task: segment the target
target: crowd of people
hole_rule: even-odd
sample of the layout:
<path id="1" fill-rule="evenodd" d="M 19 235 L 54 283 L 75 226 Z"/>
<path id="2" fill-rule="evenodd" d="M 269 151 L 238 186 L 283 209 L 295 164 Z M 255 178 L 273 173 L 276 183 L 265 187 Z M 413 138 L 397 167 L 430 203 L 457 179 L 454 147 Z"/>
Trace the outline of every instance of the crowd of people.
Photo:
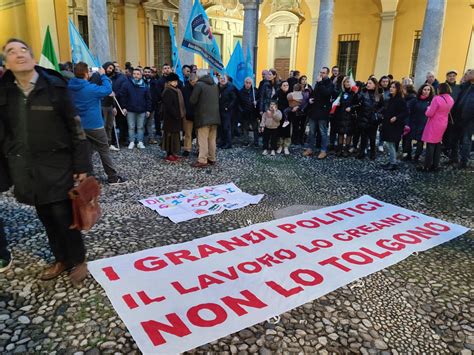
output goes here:
<path id="1" fill-rule="evenodd" d="M 419 171 L 434 172 L 440 170 L 440 160 L 443 153 L 449 158 L 447 163 L 459 168 L 467 168 L 471 150 L 474 121 L 474 70 L 468 70 L 457 84 L 457 71 L 449 70 L 443 83 L 438 82 L 432 72 L 427 74 L 425 83 L 417 90 L 409 77 L 396 82 L 390 74 L 377 79 L 372 74 L 365 83 L 339 72 L 338 66 L 321 68 L 313 86 L 308 83 L 307 77 L 294 69 L 287 80 L 282 80 L 274 69 L 264 70 L 259 85 L 254 85 L 254 78 L 247 77 L 242 88 L 237 88 L 230 76 L 199 69 L 194 65 L 184 65 L 177 74 L 169 64 L 163 64 L 160 74 L 155 67 L 134 67 L 128 62 L 123 71 L 117 62 L 105 62 L 101 68 L 91 68 L 85 63 L 63 63 L 59 72 L 37 66 L 30 47 L 22 40 L 10 39 L 2 49 L 8 71 L 0 70 L 0 135 L 0 191 L 7 191 L 13 184 L 16 200 L 34 206 L 47 232 L 50 245 L 56 261 L 39 276 L 44 280 L 49 280 L 68 270 L 74 283 L 85 278 L 85 249 L 80 232 L 69 228 L 72 216 L 68 192 L 74 184 L 92 173 L 92 151 L 98 151 L 109 185 L 127 182 L 113 162 L 113 152 L 121 149 L 140 150 L 160 142 L 167 163 L 175 163 L 196 154 L 192 167 L 201 168 L 217 164 L 217 149 L 230 149 L 237 144 L 262 148 L 262 155 L 293 154 L 303 148 L 303 156 L 324 159 L 332 152 L 339 158 L 374 159 L 386 150 L 388 160 L 382 167 L 388 170 L 399 170 L 399 158 L 417 163 Z M 12 264 L 0 223 L 0 273 Z"/>

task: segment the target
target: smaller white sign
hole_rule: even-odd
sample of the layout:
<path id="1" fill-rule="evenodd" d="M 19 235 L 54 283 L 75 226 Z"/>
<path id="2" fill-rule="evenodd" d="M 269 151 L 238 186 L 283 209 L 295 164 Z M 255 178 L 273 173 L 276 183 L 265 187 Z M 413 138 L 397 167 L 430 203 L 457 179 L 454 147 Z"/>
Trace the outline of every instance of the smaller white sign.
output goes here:
<path id="1" fill-rule="evenodd" d="M 258 204 L 264 196 L 263 194 L 257 195 L 251 195 L 242 191 L 233 183 L 219 185 L 190 190 L 184 190 L 179 192 L 158 196 L 154 196 L 138 201 L 145 206 L 156 211 L 162 216 L 167 217 L 175 223 L 186 221 L 191 219 L 198 218 L 221 213 L 225 210 L 233 210 L 248 206 L 250 204 Z"/>

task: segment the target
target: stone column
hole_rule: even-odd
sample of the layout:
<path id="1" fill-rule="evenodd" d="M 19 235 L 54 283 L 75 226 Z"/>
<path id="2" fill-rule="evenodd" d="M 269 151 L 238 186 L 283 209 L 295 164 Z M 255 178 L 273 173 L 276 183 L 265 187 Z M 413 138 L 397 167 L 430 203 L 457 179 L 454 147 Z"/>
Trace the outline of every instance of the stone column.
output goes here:
<path id="1" fill-rule="evenodd" d="M 94 56 L 98 57 L 100 64 L 111 60 L 109 42 L 108 17 L 106 0 L 88 0 L 88 20 L 89 42 L 90 48 Z"/>
<path id="2" fill-rule="evenodd" d="M 179 49 L 179 55 L 182 65 L 187 64 L 194 64 L 194 55 L 192 52 L 185 50 L 181 48 L 182 41 L 191 13 L 193 6 L 193 0 L 179 0 L 179 8 L 178 27 L 176 36 L 178 51 Z"/>
<path id="3" fill-rule="evenodd" d="M 471 68 L 474 68 L 474 0 L 471 0 L 470 6 L 472 10 L 472 24 L 473 24 L 472 28 L 470 41 L 465 65 L 464 72 Z"/>
<path id="4" fill-rule="evenodd" d="M 331 49 L 333 25 L 334 9 L 334 0 L 320 0 L 320 8 L 318 22 L 314 64 L 313 75 L 313 80 L 316 80 L 319 74 L 319 70 L 324 66 L 330 67 Z"/>
<path id="5" fill-rule="evenodd" d="M 124 9 L 125 35 L 125 62 L 131 62 L 132 66 L 137 66 L 139 63 L 139 49 L 138 16 L 138 8 L 139 0 L 126 0 Z"/>
<path id="6" fill-rule="evenodd" d="M 394 28 L 394 24 L 396 15 L 396 11 L 389 11 L 380 13 L 381 20 L 381 24 L 378 45 L 376 57 L 374 74 L 378 78 L 389 73 L 392 43 Z"/>
<path id="7" fill-rule="evenodd" d="M 428 0 L 426 8 L 422 33 L 416 66 L 415 75 L 415 87 L 418 87 L 424 83 L 426 79 L 426 75 L 428 71 L 432 71 L 436 74 L 438 70 L 440 50 L 446 10 L 447 0 Z"/>
<path id="8" fill-rule="evenodd" d="M 261 0 L 239 0 L 244 7 L 244 15 L 243 36 L 242 45 L 245 57 L 247 54 L 247 50 L 249 47 L 252 52 L 252 67 L 256 59 L 254 57 L 256 42 L 257 37 L 258 39 L 258 33 L 257 20 L 258 16 L 257 9 L 257 2 L 261 4 Z"/>

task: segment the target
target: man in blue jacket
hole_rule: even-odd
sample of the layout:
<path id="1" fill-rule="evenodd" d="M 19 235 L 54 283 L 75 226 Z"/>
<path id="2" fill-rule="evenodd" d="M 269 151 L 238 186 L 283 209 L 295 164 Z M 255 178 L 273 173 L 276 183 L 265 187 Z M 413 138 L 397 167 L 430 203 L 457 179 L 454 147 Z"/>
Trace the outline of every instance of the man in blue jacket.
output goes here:
<path id="1" fill-rule="evenodd" d="M 102 164 L 107 175 L 109 184 L 119 184 L 126 181 L 118 175 L 111 158 L 108 141 L 101 112 L 101 100 L 112 93 L 112 85 L 110 79 L 107 77 L 103 68 L 99 69 L 102 85 L 97 85 L 88 81 L 89 77 L 89 69 L 86 63 L 81 62 L 75 65 L 74 72 L 75 77 L 70 80 L 68 84 L 68 88 L 71 94 L 75 106 L 88 140 L 94 149 L 98 151 Z"/>

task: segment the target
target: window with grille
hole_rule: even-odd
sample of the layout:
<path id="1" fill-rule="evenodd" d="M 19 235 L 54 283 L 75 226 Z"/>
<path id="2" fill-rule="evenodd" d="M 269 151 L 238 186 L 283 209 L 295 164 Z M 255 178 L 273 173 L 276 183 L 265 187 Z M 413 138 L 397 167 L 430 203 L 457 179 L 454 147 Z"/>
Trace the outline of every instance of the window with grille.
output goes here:
<path id="1" fill-rule="evenodd" d="M 89 46 L 88 26 L 88 16 L 82 15 L 78 15 L 78 30 L 80 34 L 87 46 Z"/>
<path id="2" fill-rule="evenodd" d="M 359 46 L 359 34 L 342 34 L 344 35 L 339 35 L 338 48 L 337 64 L 341 74 L 347 74 L 350 69 L 352 69 L 353 76 L 356 77 L 357 65 Z"/>
<path id="3" fill-rule="evenodd" d="M 418 56 L 420 43 L 421 39 L 421 35 L 422 31 L 420 30 L 416 30 L 418 31 L 415 31 L 413 47 L 411 61 L 410 77 L 414 78 L 415 74 L 417 58 Z"/>
<path id="4" fill-rule="evenodd" d="M 154 25 L 153 29 L 154 35 L 153 41 L 154 43 L 154 64 L 157 68 L 161 68 L 161 66 L 165 63 L 172 65 L 171 61 L 171 41 L 169 31 L 169 26 L 162 26 Z"/>

